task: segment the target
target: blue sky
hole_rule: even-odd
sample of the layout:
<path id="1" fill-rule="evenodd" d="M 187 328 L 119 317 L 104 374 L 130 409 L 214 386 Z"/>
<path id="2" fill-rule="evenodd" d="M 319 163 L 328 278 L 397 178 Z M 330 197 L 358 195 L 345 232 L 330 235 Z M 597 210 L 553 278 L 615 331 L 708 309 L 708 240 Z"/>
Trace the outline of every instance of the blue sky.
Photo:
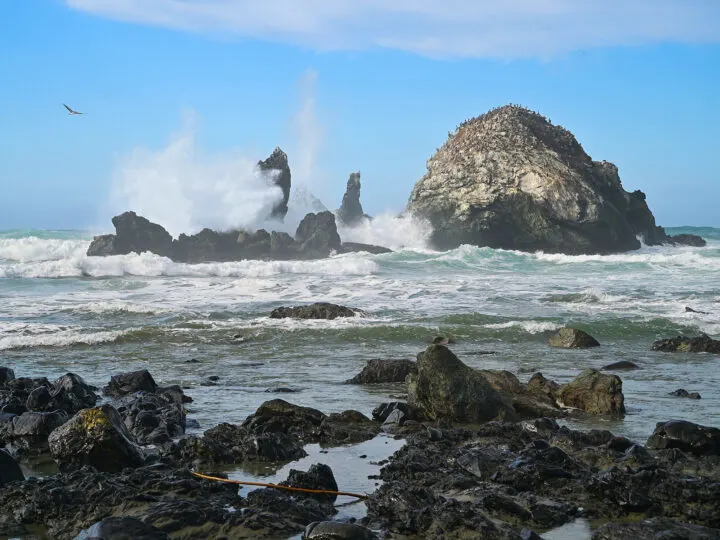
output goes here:
<path id="1" fill-rule="evenodd" d="M 0 228 L 78 228 L 109 224 L 111 193 L 143 182 L 148 205 L 163 199 L 170 185 L 162 176 L 176 170 L 197 188 L 229 171 L 242 170 L 236 161 L 264 159 L 277 144 L 288 152 L 293 173 L 331 209 L 339 205 L 349 172 L 362 171 L 362 203 L 369 214 L 402 210 L 414 184 L 425 172 L 425 162 L 460 121 L 509 102 L 526 105 L 573 131 L 592 158 L 617 163 L 626 190 L 643 189 L 660 225 L 720 225 L 720 176 L 716 162 L 720 152 L 720 3 L 715 0 L 508 0 L 504 2 L 445 0 L 12 0 L 6 2 L 0 24 L 0 181 Z M 179 133 L 192 134 L 191 143 L 172 154 L 168 149 Z M 88 115 L 71 117 L 62 108 L 64 102 Z"/>

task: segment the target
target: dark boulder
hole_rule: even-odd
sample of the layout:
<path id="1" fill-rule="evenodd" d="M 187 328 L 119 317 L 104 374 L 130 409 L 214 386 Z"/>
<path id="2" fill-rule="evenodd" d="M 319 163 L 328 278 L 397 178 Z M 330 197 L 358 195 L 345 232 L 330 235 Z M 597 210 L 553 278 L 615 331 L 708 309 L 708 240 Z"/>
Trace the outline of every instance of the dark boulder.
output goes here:
<path id="1" fill-rule="evenodd" d="M 15 455 L 23 457 L 33 454 L 41 454 L 48 451 L 48 438 L 55 429 L 67 422 L 69 416 L 63 411 L 54 411 L 52 412 L 26 412 L 20 415 L 11 417 L 6 421 L 0 423 L 0 441 L 4 441 L 10 451 Z"/>
<path id="2" fill-rule="evenodd" d="M 701 397 L 699 393 L 695 392 L 690 393 L 684 389 L 678 389 L 674 391 L 669 393 L 669 395 L 672 395 L 677 397 L 681 397 L 693 399 L 701 399 Z"/>
<path id="3" fill-rule="evenodd" d="M 132 211 L 128 211 L 111 219 L 116 231 L 113 239 L 108 234 L 95 238 L 87 251 L 87 255 L 120 255 L 124 254 L 150 252 L 170 258 L 172 254 L 172 236 L 160 225 L 153 223 Z M 112 252 L 108 252 L 112 248 Z"/>
<path id="4" fill-rule="evenodd" d="M 286 153 L 285 154 L 278 146 L 266 160 L 257 162 L 258 167 L 266 176 L 270 183 L 281 188 L 282 192 L 282 198 L 273 208 L 269 217 L 283 221 L 288 211 L 288 204 L 291 187 L 291 174 Z"/>
<path id="5" fill-rule="evenodd" d="M 412 372 L 417 372 L 417 367 L 415 362 L 408 360 L 370 360 L 360 373 L 351 379 L 346 381 L 347 384 L 364 384 L 385 383 L 404 382 L 407 376 Z"/>
<path id="6" fill-rule="evenodd" d="M 185 433 L 186 419 L 182 398 L 173 399 L 173 394 L 153 394 L 146 392 L 138 392 L 123 398 L 116 404 L 117 410 L 123 420 L 125 426 L 138 444 L 143 445 L 164 443 Z"/>
<path id="7" fill-rule="evenodd" d="M 392 253 L 392 250 L 386 247 L 368 244 L 352 242 L 343 242 L 339 251 L 342 253 L 361 252 L 366 252 L 372 254 L 377 254 Z"/>
<path id="8" fill-rule="evenodd" d="M 374 419 L 380 422 L 385 422 L 392 412 L 396 410 L 401 411 L 404 417 L 409 420 L 417 421 L 421 421 L 425 420 L 424 414 L 417 408 L 409 403 L 401 402 L 390 402 L 386 403 L 383 403 L 377 407 L 371 412 Z"/>
<path id="9" fill-rule="evenodd" d="M 62 470 L 90 465 L 99 471 L 118 472 L 127 467 L 136 467 L 142 465 L 144 458 L 140 450 L 131 440 L 131 436 L 125 427 L 120 416 L 115 408 L 107 404 L 95 408 L 82 410 L 66 423 L 53 431 L 49 437 L 50 453 Z"/>
<path id="10" fill-rule="evenodd" d="M 601 370 L 630 370 L 641 369 L 638 365 L 632 362 L 628 361 L 620 361 L 604 366 Z"/>
<path id="11" fill-rule="evenodd" d="M 335 446 L 347 444 L 354 444 L 372 439 L 379 433 L 380 427 L 378 423 L 368 418 L 358 411 L 350 410 L 339 413 L 333 413 L 328 415 L 322 422 L 319 428 L 317 439 L 321 444 L 328 446 Z"/>
<path id="12" fill-rule="evenodd" d="M 119 397 L 141 391 L 152 393 L 156 391 L 158 387 L 151 374 L 146 370 L 140 370 L 121 374 L 112 376 L 109 384 L 104 390 L 106 394 L 115 397 Z"/>
<path id="13" fill-rule="evenodd" d="M 11 482 L 19 481 L 23 481 L 25 478 L 23 473 L 15 459 L 2 449 L 0 449 L 0 488 Z"/>
<path id="14" fill-rule="evenodd" d="M 331 320 L 340 317 L 353 317 L 363 312 L 359 310 L 325 302 L 320 302 L 309 305 L 290 307 L 280 307 L 273 310 L 270 315 L 270 318 L 278 319 L 285 318 L 310 319 L 324 319 Z"/>
<path id="15" fill-rule="evenodd" d="M 563 328 L 549 338 L 549 343 L 552 347 L 563 348 L 585 348 L 596 347 L 600 345 L 597 340 L 582 330 L 571 328 Z"/>
<path id="16" fill-rule="evenodd" d="M 331 521 L 311 522 L 306 528 L 302 537 L 303 540 L 376 540 L 377 536 L 373 531 L 355 523 L 348 523 Z"/>
<path id="17" fill-rule="evenodd" d="M 338 218 L 341 223 L 347 226 L 353 226 L 368 218 L 364 213 L 360 201 L 360 193 L 361 189 L 360 176 L 360 172 L 356 172 L 350 174 L 341 206 L 338 211 Z"/>
<path id="18" fill-rule="evenodd" d="M 328 257 L 332 251 L 338 252 L 341 248 L 341 240 L 337 230 L 334 214 L 328 211 L 316 213 L 309 213 L 303 218 L 298 227 L 295 236 L 295 240 L 299 245 L 299 251 L 306 257 Z"/>
<path id="19" fill-rule="evenodd" d="M 577 408 L 592 414 L 596 414 L 620 417 L 625 415 L 624 396 L 622 390 L 622 380 L 616 375 L 605 374 L 593 369 L 584 371 L 572 381 L 562 387 L 558 396 L 563 406 Z"/>
<path id="20" fill-rule="evenodd" d="M 107 234 L 94 237 L 86 253 L 87 256 L 112 256 L 118 254 L 115 244 L 116 236 L 115 234 Z"/>
<path id="21" fill-rule="evenodd" d="M 324 464 L 313 464 L 307 472 L 294 469 L 290 470 L 287 480 L 283 481 L 279 485 L 284 486 L 321 491 L 338 491 L 338 486 L 332 471 L 330 467 Z M 309 493 L 303 496 L 313 497 L 323 501 L 334 502 L 338 497 L 334 494 L 327 494 L 323 493 L 313 494 Z M 295 492 L 296 494 L 303 495 L 303 492 Z"/>
<path id="22" fill-rule="evenodd" d="M 704 426 L 681 420 L 672 420 L 672 421 L 657 423 L 654 431 L 647 442 L 647 447 L 653 449 L 676 449 L 696 455 L 711 455 L 715 456 L 720 455 L 720 429 Z"/>
<path id="23" fill-rule="evenodd" d="M 679 234 L 677 235 L 669 235 L 667 238 L 667 243 L 678 245 L 682 245 L 696 247 L 703 247 L 707 245 L 707 242 L 701 237 L 697 235 L 689 234 Z"/>
<path id="24" fill-rule="evenodd" d="M 26 410 L 40 412 L 49 412 L 57 410 L 65 411 L 71 415 L 82 409 L 94 406 L 98 399 L 92 387 L 86 384 L 82 378 L 74 374 L 70 373 L 59 378 L 50 386 L 42 383 L 30 392 L 25 402 Z"/>
<path id="25" fill-rule="evenodd" d="M 720 354 L 720 340 L 715 340 L 704 334 L 699 335 L 701 336 L 695 337 L 677 336 L 677 337 L 655 341 L 652 346 L 652 350 L 667 352 L 704 352 L 716 354 Z"/>
<path id="26" fill-rule="evenodd" d="M 170 537 L 165 533 L 154 527 L 143 522 L 138 519 L 130 517 L 108 517 L 96 523 L 87 529 L 82 531 L 74 540 L 169 540 Z"/>
<path id="27" fill-rule="evenodd" d="M 15 379 L 15 375 L 13 370 L 7 367 L 0 367 L 0 385 L 4 385 L 7 382 Z"/>
<path id="28" fill-rule="evenodd" d="M 515 413 L 509 399 L 494 388 L 482 374 L 461 362 L 449 349 L 441 345 L 431 345 L 424 351 L 417 355 L 417 374 L 409 374 L 408 401 L 422 410 L 426 416 L 432 420 L 445 420 L 469 424 L 485 422 L 498 418 L 515 419 Z"/>

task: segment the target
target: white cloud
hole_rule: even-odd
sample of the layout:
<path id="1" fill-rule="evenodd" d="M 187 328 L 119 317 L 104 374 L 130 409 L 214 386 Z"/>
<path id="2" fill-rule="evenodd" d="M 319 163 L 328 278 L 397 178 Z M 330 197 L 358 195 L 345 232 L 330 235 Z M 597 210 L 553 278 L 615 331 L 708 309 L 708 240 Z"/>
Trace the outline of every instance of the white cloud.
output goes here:
<path id="1" fill-rule="evenodd" d="M 228 34 L 270 40 L 322 50 L 363 49 L 381 47 L 440 57 L 494 57 L 498 58 L 545 57 L 578 49 L 663 42 L 720 42 L 720 1 L 716 0 L 64 0 L 69 7 L 105 17 L 125 21 L 199 32 Z"/>

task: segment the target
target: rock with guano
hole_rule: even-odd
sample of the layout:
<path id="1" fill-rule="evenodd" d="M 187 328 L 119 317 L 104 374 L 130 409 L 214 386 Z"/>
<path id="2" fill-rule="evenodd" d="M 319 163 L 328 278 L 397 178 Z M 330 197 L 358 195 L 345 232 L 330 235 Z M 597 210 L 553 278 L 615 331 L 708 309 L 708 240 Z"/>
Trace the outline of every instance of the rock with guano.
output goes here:
<path id="1" fill-rule="evenodd" d="M 51 455 L 63 471 L 88 465 L 102 472 L 120 472 L 126 467 L 137 467 L 143 464 L 144 458 L 138 446 L 133 442 L 116 409 L 110 405 L 106 404 L 95 408 L 82 410 L 66 423 L 53 431 L 48 440 Z"/>

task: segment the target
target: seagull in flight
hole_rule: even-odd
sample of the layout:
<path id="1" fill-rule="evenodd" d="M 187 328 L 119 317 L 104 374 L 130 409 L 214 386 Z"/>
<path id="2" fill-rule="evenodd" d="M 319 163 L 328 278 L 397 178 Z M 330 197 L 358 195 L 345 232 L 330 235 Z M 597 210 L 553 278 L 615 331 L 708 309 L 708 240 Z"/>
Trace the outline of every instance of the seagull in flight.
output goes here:
<path id="1" fill-rule="evenodd" d="M 70 115 L 74 115 L 83 114 L 85 113 L 75 111 L 65 104 L 63 104 L 66 109 L 68 110 Z"/>

